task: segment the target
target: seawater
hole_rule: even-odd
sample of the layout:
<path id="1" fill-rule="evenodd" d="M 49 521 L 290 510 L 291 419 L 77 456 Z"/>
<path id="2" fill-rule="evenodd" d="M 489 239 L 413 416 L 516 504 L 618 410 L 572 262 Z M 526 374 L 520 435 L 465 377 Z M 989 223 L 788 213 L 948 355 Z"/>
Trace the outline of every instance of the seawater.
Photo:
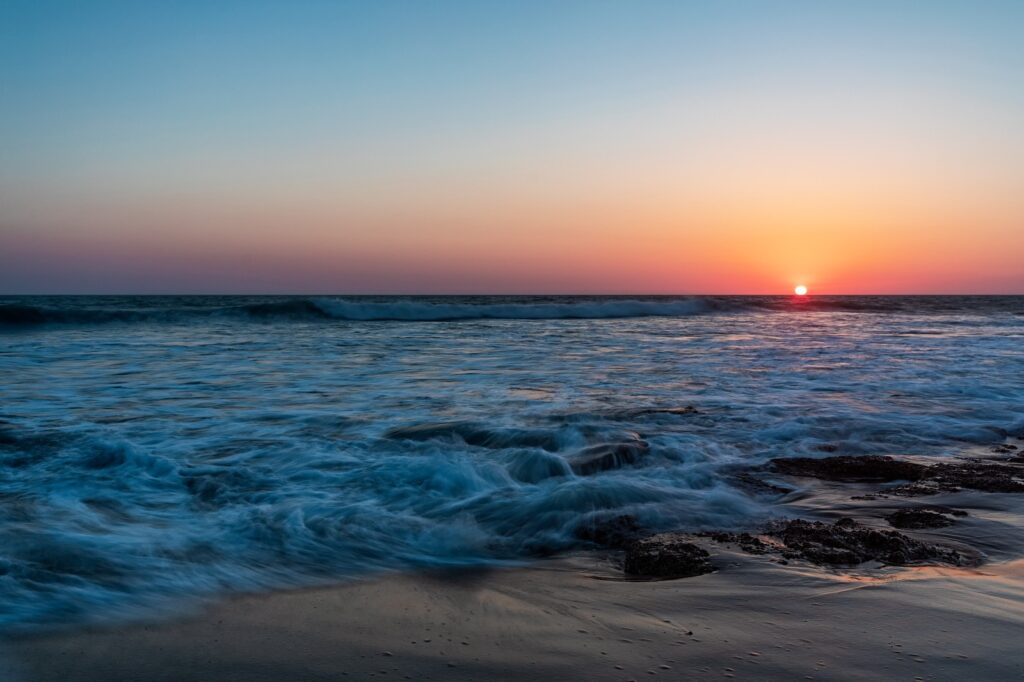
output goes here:
<path id="1" fill-rule="evenodd" d="M 576 533 L 581 526 L 626 513 L 655 529 L 741 527 L 784 512 L 770 496 L 757 496 L 737 485 L 729 472 L 776 456 L 873 453 L 948 458 L 968 447 L 1024 435 L 1024 297 L 321 297 L 0 297 L 0 628 L 8 631 L 147 616 L 220 593 L 323 583 L 391 570 L 508 563 L 587 546 Z M 638 462 L 588 475 L 576 475 L 566 462 L 581 448 L 641 437 L 651 448 Z"/>

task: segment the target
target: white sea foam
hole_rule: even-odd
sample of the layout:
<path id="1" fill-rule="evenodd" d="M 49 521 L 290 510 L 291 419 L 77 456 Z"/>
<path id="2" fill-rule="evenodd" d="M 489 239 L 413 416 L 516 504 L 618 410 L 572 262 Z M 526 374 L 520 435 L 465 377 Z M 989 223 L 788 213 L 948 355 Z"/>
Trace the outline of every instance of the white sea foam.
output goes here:
<path id="1" fill-rule="evenodd" d="M 335 580 L 379 570 L 516 561 L 582 545 L 577 530 L 595 520 L 630 513 L 651 529 L 739 527 L 777 513 L 771 498 L 752 496 L 731 484 L 730 468 L 776 456 L 836 452 L 943 456 L 1024 433 L 1023 317 L 1006 308 L 906 313 L 912 302 L 887 302 L 889 313 L 781 315 L 765 304 L 724 315 L 699 315 L 706 303 L 690 300 L 554 302 L 319 299 L 255 301 L 88 301 L 73 304 L 160 318 L 161 324 L 40 326 L 6 334 L 0 364 L 0 593 L 0 628 L 12 629 L 130 616 L 201 595 Z M 570 466 L 583 448 L 620 443 L 636 447 L 642 438 L 646 454 L 582 476 Z M 404 320 L 403 324 L 323 324 L 316 315 L 356 320 Z M 239 310 L 262 322 L 240 323 Z"/>

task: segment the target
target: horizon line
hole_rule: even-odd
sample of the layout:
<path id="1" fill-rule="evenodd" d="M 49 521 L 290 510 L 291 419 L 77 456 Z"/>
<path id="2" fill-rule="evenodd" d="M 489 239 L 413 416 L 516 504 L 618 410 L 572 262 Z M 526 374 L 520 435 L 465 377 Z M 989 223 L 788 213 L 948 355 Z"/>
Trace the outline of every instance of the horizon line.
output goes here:
<path id="1" fill-rule="evenodd" d="M 325 297 L 379 297 L 432 298 L 511 297 L 521 298 L 536 297 L 664 297 L 782 297 L 803 298 L 826 297 L 949 297 L 1023 297 L 1024 292 L 994 293 L 961 292 L 953 293 L 857 293 L 811 292 L 801 296 L 792 293 L 652 293 L 636 292 L 622 293 L 567 293 L 555 292 L 533 293 L 506 293 L 502 292 L 484 293 L 352 293 L 336 292 L 332 293 L 318 292 L 152 292 L 140 293 L 136 292 L 14 293 L 0 293 L 0 297 L 167 297 L 178 296 L 205 297 L 228 296 Z"/>

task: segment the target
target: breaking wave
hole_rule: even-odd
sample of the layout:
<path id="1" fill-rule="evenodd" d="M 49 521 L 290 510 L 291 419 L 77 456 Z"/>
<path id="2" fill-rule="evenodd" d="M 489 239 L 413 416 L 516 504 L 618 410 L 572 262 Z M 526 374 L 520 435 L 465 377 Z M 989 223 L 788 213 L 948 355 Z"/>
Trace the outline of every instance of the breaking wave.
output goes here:
<path id="1" fill-rule="evenodd" d="M 30 326 L 48 324 L 98 324 L 116 322 L 133 322 L 186 321 L 193 318 L 280 319 L 371 321 L 445 321 L 502 319 L 515 320 L 568 319 L 603 319 L 666 316 L 684 316 L 713 311 L 713 306 L 703 300 L 690 298 L 665 301 L 635 300 L 595 300 L 536 303 L 521 302 L 489 303 L 484 299 L 472 302 L 449 302 L 397 299 L 382 301 L 369 301 L 354 299 L 297 298 L 281 300 L 269 300 L 238 305 L 175 308 L 164 306 L 144 309 L 78 308 L 16 304 L 0 305 L 0 325 L 15 326 Z"/>
<path id="2" fill-rule="evenodd" d="M 647 444 L 612 422 L 585 425 L 565 424 L 527 430 L 467 423 L 430 423 L 392 429 L 385 436 L 337 445 L 320 443 L 308 434 L 260 433 L 268 445 L 217 443 L 217 428 L 203 434 L 200 451 L 172 457 L 172 447 L 147 448 L 96 428 L 26 429 L 0 420 L 0 512 L 10 522 L 0 530 L 0 632 L 26 631 L 73 622 L 105 622 L 162 612 L 180 602 L 220 593 L 315 584 L 377 571 L 506 563 L 587 544 L 580 529 L 627 512 L 653 527 L 674 527 L 682 523 L 726 526 L 762 512 L 764 508 L 712 474 L 715 468 L 665 444 Z M 621 440 L 645 452 L 641 463 L 608 455 Z"/>
<path id="3" fill-rule="evenodd" d="M 984 454 L 1003 441 L 1024 437 L 1024 372 L 1022 299 L 931 298 L 651 297 L 177 297 L 0 297 L 6 324 L 0 368 L 0 633 L 154 615 L 211 595 L 331 582 L 381 571 L 514 562 L 588 546 L 594 528 L 625 515 L 649 530 L 746 528 L 776 512 L 777 491 L 749 488 L 735 470 L 779 456 L 894 454 L 921 457 Z"/>
<path id="4" fill-rule="evenodd" d="M 24 297 L 0 301 L 0 328 L 149 322 L 187 322 L 199 319 L 250 321 L 283 320 L 441 322 L 445 321 L 506 320 L 617 319 L 653 317 L 680 317 L 717 313 L 766 312 L 789 313 L 826 312 L 916 314 L 954 314 L 993 313 L 1024 314 L 1024 296 L 826 296 L 801 299 L 788 296 L 710 296 L 634 298 L 610 297 L 237 297 L 180 296 L 176 297 L 90 297 L 86 303 L 74 298 Z"/>

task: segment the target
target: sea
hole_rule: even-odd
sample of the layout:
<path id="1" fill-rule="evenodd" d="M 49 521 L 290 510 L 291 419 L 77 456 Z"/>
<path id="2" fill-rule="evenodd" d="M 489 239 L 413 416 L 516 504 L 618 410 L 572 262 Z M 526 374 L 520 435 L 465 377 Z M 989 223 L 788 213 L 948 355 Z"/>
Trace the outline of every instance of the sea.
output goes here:
<path id="1" fill-rule="evenodd" d="M 586 530 L 626 514 L 652 530 L 748 528 L 788 513 L 775 494 L 747 486 L 737 472 L 783 455 L 886 454 L 941 458 L 1024 435 L 1024 296 L 607 297 L 77 296 L 0 298 L 0 631 L 14 632 L 162 616 L 225 595 L 358 580 L 385 572 L 513 565 L 592 548 Z"/>

